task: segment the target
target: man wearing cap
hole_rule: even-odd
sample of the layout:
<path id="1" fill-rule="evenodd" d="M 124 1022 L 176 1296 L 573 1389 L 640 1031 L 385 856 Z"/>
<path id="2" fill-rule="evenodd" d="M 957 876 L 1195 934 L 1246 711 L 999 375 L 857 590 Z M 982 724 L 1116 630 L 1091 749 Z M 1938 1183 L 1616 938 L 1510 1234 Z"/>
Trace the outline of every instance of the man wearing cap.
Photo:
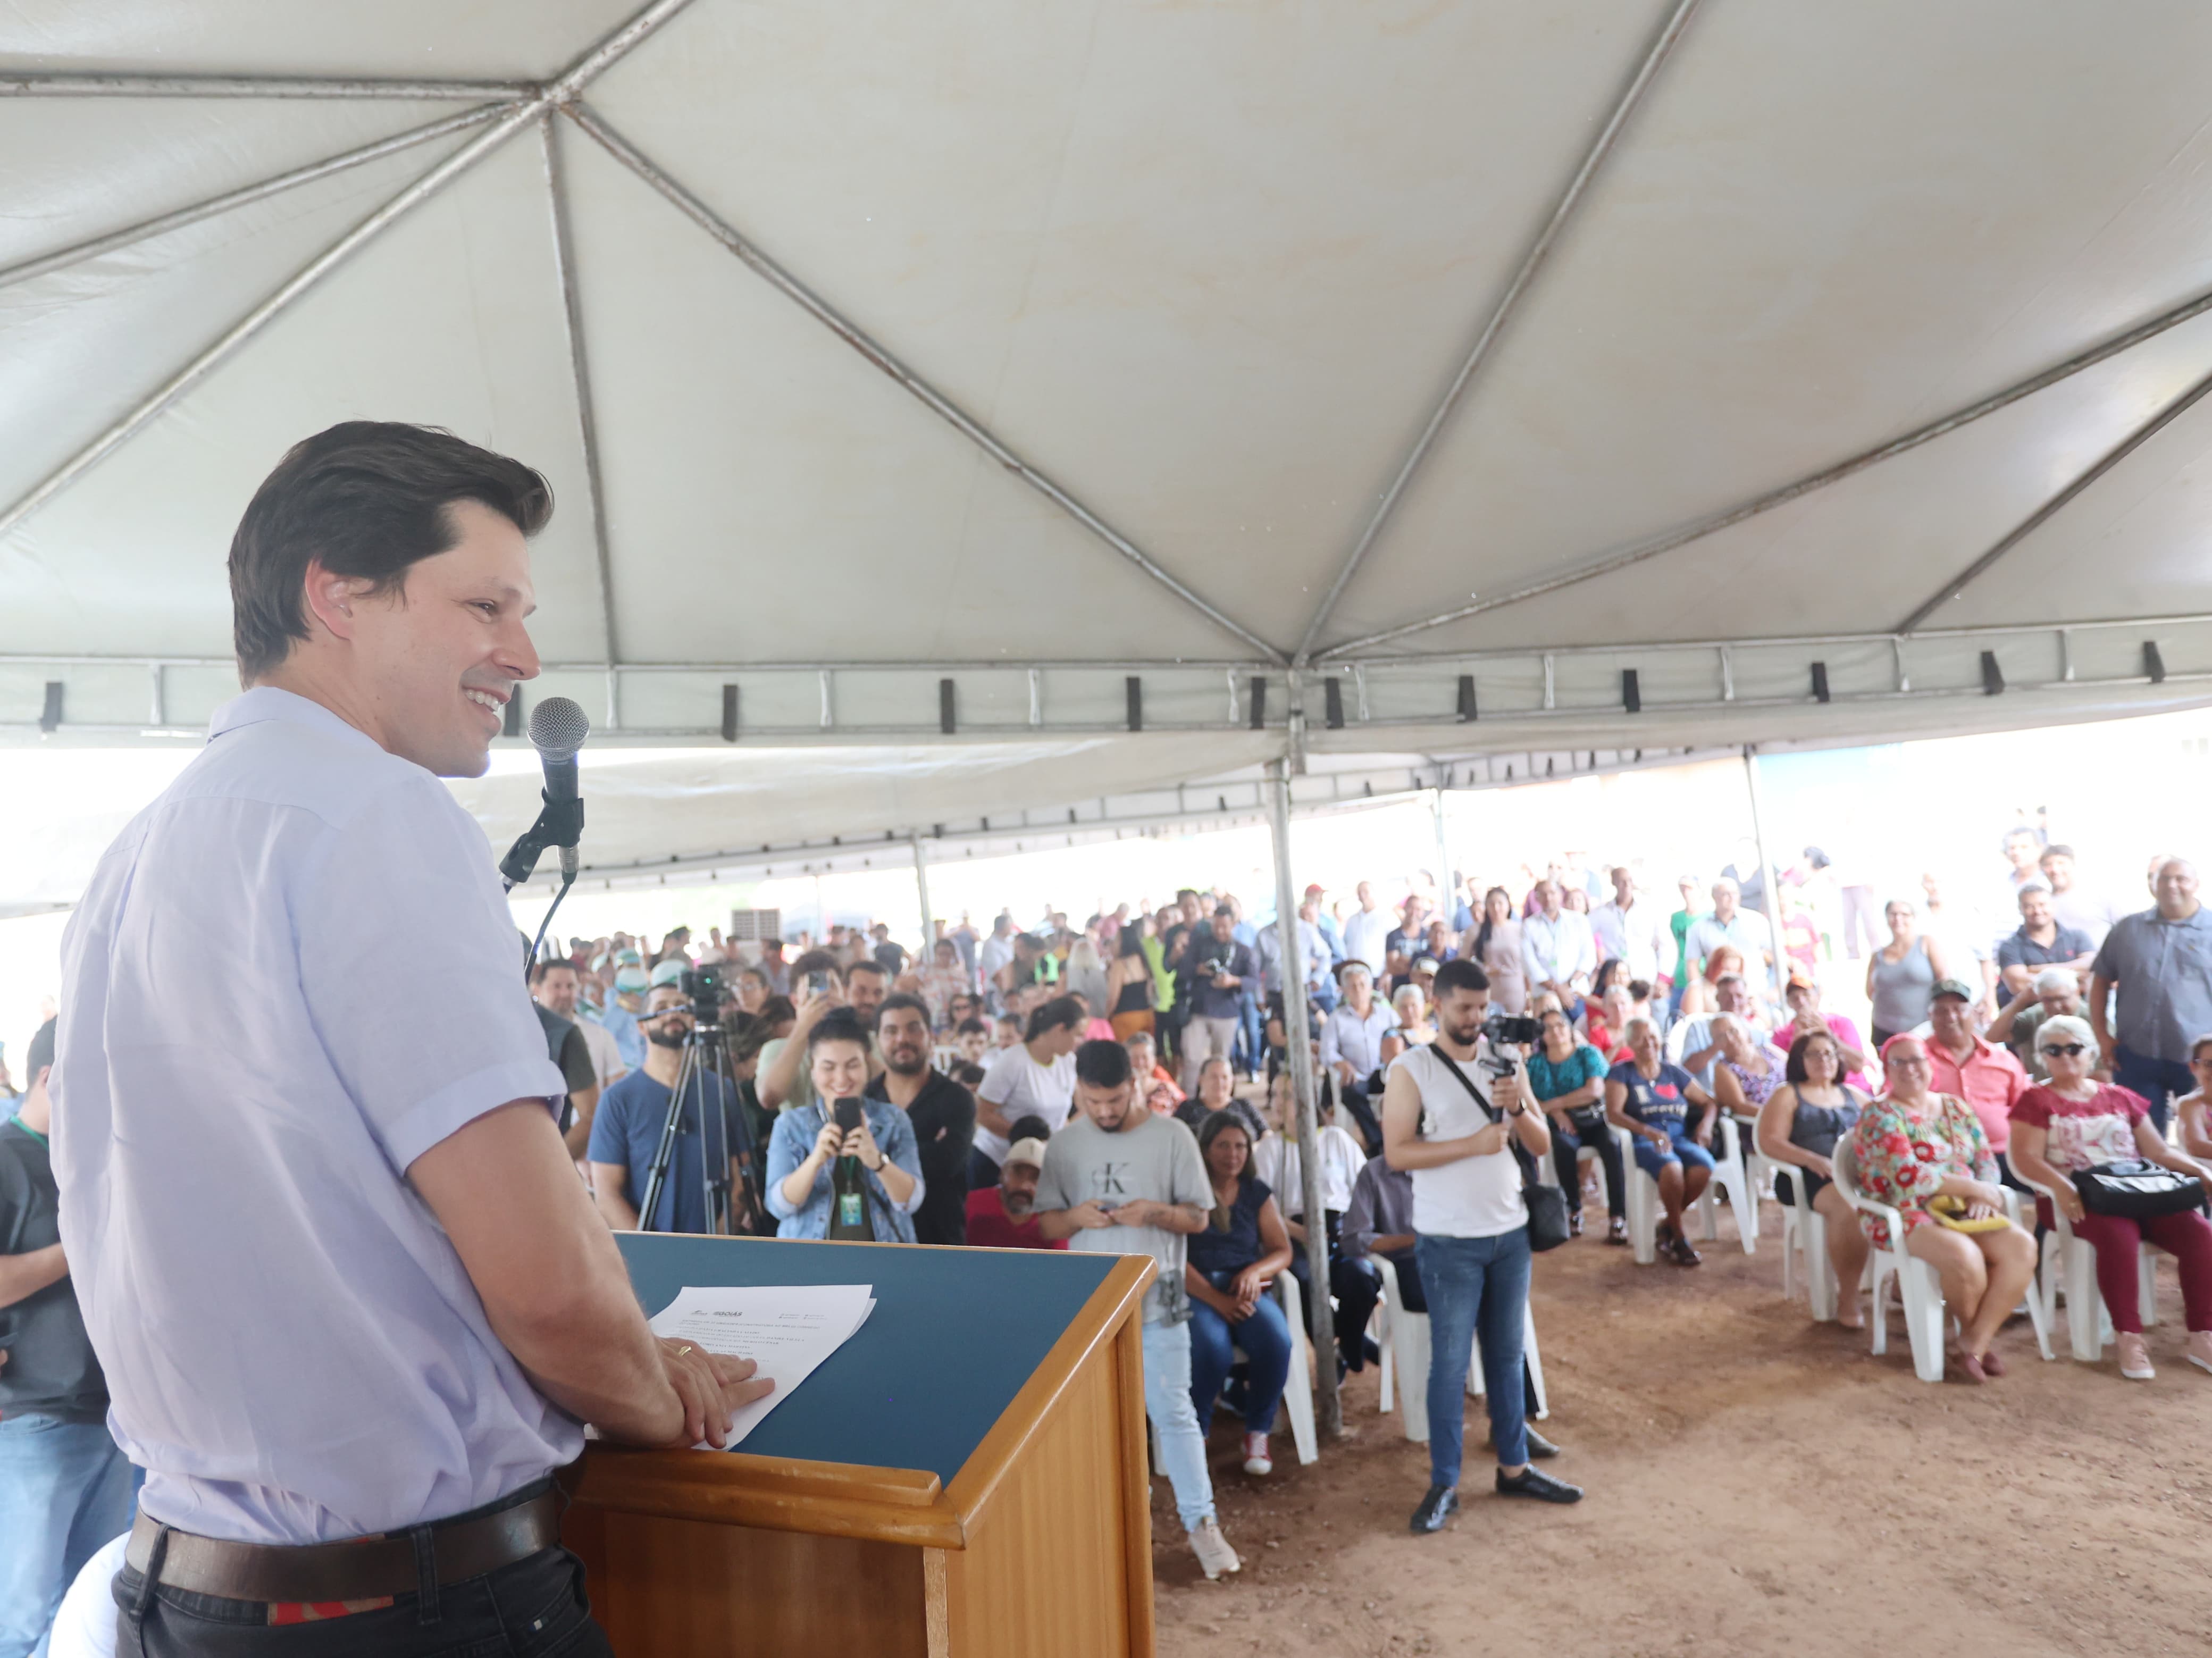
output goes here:
<path id="1" fill-rule="evenodd" d="M 642 1067 L 647 1044 L 637 1018 L 651 984 L 637 950 L 625 948 L 617 953 L 612 992 L 601 1013 L 600 1022 L 613 1037 L 624 1067 L 632 1072 Z"/>
<path id="2" fill-rule="evenodd" d="M 1031 1136 L 1013 1141 L 1001 1166 L 999 1184 L 968 1193 L 965 1200 L 966 1242 L 969 1247 L 1066 1250 L 1066 1239 L 1048 1240 L 1042 1234 L 1036 1212 L 1036 1201 L 1047 1142 Z"/>
<path id="3" fill-rule="evenodd" d="M 2152 869 L 2154 908 L 2124 918 L 2112 929 L 2094 958 L 2089 1002 L 2090 1022 L 2114 1082 L 2148 1099 L 2154 1124 L 2164 1133 L 2171 1097 L 2191 1091 L 2195 1083 L 2186 1064 L 2193 1042 L 2212 1029 L 2212 915 L 2199 904 L 2197 872 L 2189 860 L 2166 856 Z"/>
<path id="4" fill-rule="evenodd" d="M 1772 1045 L 1786 1053 L 1801 1036 L 1825 1030 L 1837 1042 L 1844 1080 L 1851 1086 L 1869 1090 L 1865 1072 L 1868 1065 L 1863 1040 L 1854 1022 L 1845 1015 L 1826 1013 L 1820 1008 L 1820 993 L 1811 974 L 1800 963 L 1791 963 L 1785 989 L 1785 1000 L 1792 1019 L 1773 1030 Z"/>
<path id="5" fill-rule="evenodd" d="M 653 1336 L 611 1234 L 591 1207 L 550 1108 L 564 1090 L 521 979 L 522 957 L 483 831 L 441 780 L 483 774 L 505 707 L 540 665 L 524 623 L 535 604 L 526 537 L 550 514 L 549 488 L 532 470 L 428 428 L 349 421 L 294 446 L 248 505 L 228 555 L 241 695 L 216 711 L 207 745 L 104 853 L 64 935 L 53 1098 L 59 1225 L 78 1305 L 110 1390 L 109 1428 L 146 1479 L 115 1596 L 122 1651 L 177 1655 L 483 1652 L 550 1658 L 610 1651 L 584 1600 L 582 1564 L 560 1546 L 552 1472 L 580 1455 L 588 1423 L 607 1439 L 669 1448 L 726 1441 L 732 1412 L 767 1391 L 750 1365 Z"/>
<path id="6" fill-rule="evenodd" d="M 1974 1109 L 2006 1183 L 2017 1186 L 2007 1158 L 2011 1108 L 2029 1085 L 2025 1069 L 2009 1049 L 1974 1032 L 1972 1010 L 1978 994 L 1962 981 L 1946 977 L 1933 987 L 1926 1049 L 1930 1066 L 1929 1092 L 1956 1095 Z"/>

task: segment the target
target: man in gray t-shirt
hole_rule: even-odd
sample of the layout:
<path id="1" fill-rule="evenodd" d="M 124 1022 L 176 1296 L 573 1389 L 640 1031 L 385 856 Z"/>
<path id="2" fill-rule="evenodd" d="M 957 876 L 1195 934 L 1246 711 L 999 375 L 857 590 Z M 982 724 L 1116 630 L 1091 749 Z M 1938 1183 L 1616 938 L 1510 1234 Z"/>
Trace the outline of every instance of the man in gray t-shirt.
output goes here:
<path id="1" fill-rule="evenodd" d="M 1178 1509 L 1201 1567 L 1209 1579 L 1239 1570 L 1241 1562 L 1219 1531 L 1204 1445 L 1191 1393 L 1189 1304 L 1184 1284 L 1186 1237 L 1205 1227 L 1215 1197 L 1194 1135 L 1174 1118 L 1157 1116 L 1139 1097 L 1127 1051 L 1118 1042 L 1087 1041 L 1075 1053 L 1074 1117 L 1048 1145 L 1035 1203 L 1042 1236 L 1079 1251 L 1150 1255 L 1158 1272 L 1145 1299 L 1143 1337 L 1146 1401 Z"/>

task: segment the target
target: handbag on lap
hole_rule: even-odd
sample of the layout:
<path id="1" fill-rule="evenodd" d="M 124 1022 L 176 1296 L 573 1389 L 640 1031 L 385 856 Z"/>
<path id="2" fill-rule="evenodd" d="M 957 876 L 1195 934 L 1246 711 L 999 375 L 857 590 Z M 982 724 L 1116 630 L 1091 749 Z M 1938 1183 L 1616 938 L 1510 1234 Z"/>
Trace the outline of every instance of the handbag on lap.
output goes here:
<path id="1" fill-rule="evenodd" d="M 2135 1219 L 2151 1218 L 2201 1208 L 2205 1201 L 2205 1187 L 2197 1178 L 2145 1160 L 2123 1160 L 2098 1164 L 2077 1173 L 2071 1178 L 2085 1209 L 2093 1213 Z"/>

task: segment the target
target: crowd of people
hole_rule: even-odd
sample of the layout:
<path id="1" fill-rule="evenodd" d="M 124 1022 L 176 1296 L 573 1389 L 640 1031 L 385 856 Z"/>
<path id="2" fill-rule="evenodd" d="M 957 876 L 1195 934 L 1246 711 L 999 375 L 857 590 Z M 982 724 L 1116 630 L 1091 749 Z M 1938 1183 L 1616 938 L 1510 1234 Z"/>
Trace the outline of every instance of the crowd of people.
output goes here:
<path id="1" fill-rule="evenodd" d="M 2038 1237 L 2006 1220 L 2006 1185 L 2094 1250 L 2124 1377 L 2153 1374 L 2134 1288 L 2139 1242 L 2178 1258 L 2186 1309 L 2185 1360 L 2212 1372 L 2212 1227 L 2195 1208 L 2138 1219 L 2087 1209 L 2071 1176 L 2103 1163 L 2139 1159 L 2204 1185 L 2212 1150 L 2212 923 L 2185 859 L 2154 859 L 2147 906 L 2132 911 L 2082 891 L 2071 849 L 2021 829 L 2002 841 L 2016 927 L 1977 938 L 1932 878 L 1877 910 L 1810 847 L 1786 869 L 1680 878 L 1671 908 L 1622 866 L 1598 874 L 1577 853 L 1508 884 L 1467 879 L 1451 892 L 1304 891 L 1291 961 L 1278 926 L 1222 891 L 1085 915 L 933 923 L 915 950 L 879 923 L 740 944 L 710 932 L 580 938 L 529 966 L 530 998 L 567 1088 L 562 1138 L 611 1229 L 748 1230 L 790 1237 L 1146 1254 L 1159 1264 L 1145 1311 L 1146 1402 L 1182 1521 L 1209 1576 L 1239 1569 L 1216 1515 L 1206 1442 L 1218 1413 L 1238 1420 L 1244 1473 L 1264 1478 L 1296 1346 L 1271 1284 L 1284 1272 L 1308 1279 L 1306 1199 L 1287 1052 L 1286 996 L 1305 1001 L 1318 1082 L 1319 1181 L 1340 1376 L 1379 1358 L 1369 1325 L 1385 1284 L 1432 1321 L 1431 1481 L 1412 1527 L 1438 1530 L 1459 1504 L 1461 1394 L 1478 1336 L 1501 1495 L 1571 1503 L 1583 1493 L 1534 1465 L 1559 1454 L 1530 1422 L 1521 1336 L 1532 1260 L 1524 1182 L 1558 1186 L 1572 1238 L 1601 1203 L 1606 1243 L 1629 1246 L 1628 1181 L 1653 1181 L 1656 1254 L 1680 1268 L 1700 1264 L 1686 1222 L 1729 1143 L 1776 1173 L 1773 1196 L 1821 1213 L 1845 1327 L 1864 1324 L 1857 1286 L 1870 1249 L 1899 1248 L 1934 1265 L 1960 1326 L 1953 1374 L 1978 1383 L 2005 1373 L 1999 1333 L 2039 1267 Z M 0 1145 L 0 1324 L 13 1351 L 0 1374 L 0 1509 L 11 1536 L 51 1538 L 50 1550 L 0 1549 L 0 1656 L 27 1649 L 80 1549 L 128 1521 L 131 1475 L 101 1426 L 97 1365 L 64 1314 L 69 1291 L 39 1163 L 45 1079 L 34 1073 Z M 10 1443 L 42 1417 L 71 1442 L 67 1515 L 31 1519 Z M 1823 985 L 1863 988 L 1870 1029 L 1823 1005 Z M 1492 1014 L 1534 1019 L 1537 1040 L 1517 1047 L 1485 1034 Z M 1895 1212 L 1901 1238 L 1848 1202 L 1845 1186 Z"/>

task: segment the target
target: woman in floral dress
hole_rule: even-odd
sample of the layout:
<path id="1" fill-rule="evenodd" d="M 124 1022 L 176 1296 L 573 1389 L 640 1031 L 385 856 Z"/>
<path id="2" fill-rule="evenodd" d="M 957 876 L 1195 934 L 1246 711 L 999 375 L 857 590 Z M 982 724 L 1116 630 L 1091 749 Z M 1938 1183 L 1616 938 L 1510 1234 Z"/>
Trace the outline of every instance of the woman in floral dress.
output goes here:
<path id="1" fill-rule="evenodd" d="M 1938 1196 L 1963 1199 L 1966 1220 L 1984 1220 L 2004 1214 L 1996 1161 L 1972 1108 L 1956 1096 L 1929 1092 L 1930 1068 L 1924 1044 L 1915 1035 L 1893 1035 L 1881 1049 L 1887 1090 L 1862 1113 L 1851 1138 L 1860 1194 L 1897 1210 L 1905 1231 L 1904 1249 L 1936 1268 L 1948 1308 L 1962 1323 L 1957 1359 L 1967 1380 L 1978 1384 L 2007 1369 L 1990 1344 L 2004 1319 L 2018 1306 L 2034 1273 L 2038 1254 L 2033 1236 L 2012 1224 L 1968 1233 L 1942 1226 L 1926 1206 Z M 1863 1216 L 1869 1239 L 1877 1250 L 1895 1247 L 1884 1222 Z"/>

